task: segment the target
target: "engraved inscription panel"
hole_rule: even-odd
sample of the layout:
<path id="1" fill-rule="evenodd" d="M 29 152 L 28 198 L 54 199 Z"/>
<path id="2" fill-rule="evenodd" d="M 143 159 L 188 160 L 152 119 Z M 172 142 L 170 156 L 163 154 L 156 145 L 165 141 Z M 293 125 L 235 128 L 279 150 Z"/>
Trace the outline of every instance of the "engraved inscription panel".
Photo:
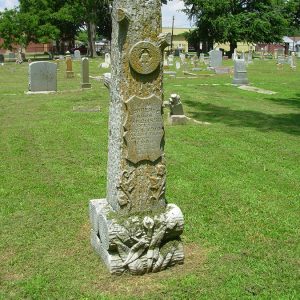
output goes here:
<path id="1" fill-rule="evenodd" d="M 162 102 L 160 98 L 154 95 L 147 98 L 141 98 L 134 96 L 126 102 L 127 110 L 127 118 L 124 125 L 125 131 L 124 138 L 127 144 L 127 159 L 134 163 L 144 160 L 156 161 L 162 155 L 161 142 L 164 134 L 162 112 Z"/>
<path id="2" fill-rule="evenodd" d="M 144 41 L 142 41 L 134 45 L 130 51 L 129 56 L 129 61 L 131 66 L 137 73 L 145 75 L 150 74 L 155 71 L 158 67 L 160 63 L 161 59 L 161 53 L 158 47 L 156 46 L 152 43 Z"/>

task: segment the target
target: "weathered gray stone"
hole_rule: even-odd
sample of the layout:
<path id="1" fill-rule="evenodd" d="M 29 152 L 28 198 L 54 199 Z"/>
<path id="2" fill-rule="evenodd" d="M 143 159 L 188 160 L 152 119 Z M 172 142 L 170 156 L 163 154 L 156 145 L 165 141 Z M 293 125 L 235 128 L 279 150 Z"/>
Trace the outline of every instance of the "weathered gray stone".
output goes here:
<path id="1" fill-rule="evenodd" d="M 109 67 L 111 64 L 111 57 L 110 53 L 105 53 L 105 62 Z"/>
<path id="2" fill-rule="evenodd" d="M 163 51 L 170 39 L 168 35 L 161 35 L 161 0 L 114 0 L 112 12 L 113 27 L 111 53 L 112 68 L 110 77 L 105 78 L 105 85 L 110 88 L 111 97 L 109 123 L 109 135 L 107 200 L 94 201 L 90 203 L 90 215 L 92 227 L 91 240 L 94 249 L 102 258 L 111 273 L 120 274 L 127 270 L 136 275 L 152 272 L 156 272 L 178 263 L 183 263 L 184 257 L 182 244 L 180 240 L 184 222 L 180 209 L 174 205 L 167 205 L 165 197 L 166 175 L 164 148 L 164 127 L 162 115 L 163 103 L 162 81 Z"/>
<path id="3" fill-rule="evenodd" d="M 218 50 L 211 50 L 209 53 L 209 66 L 214 68 L 217 67 L 221 67 L 222 65 L 222 51 Z"/>
<path id="4" fill-rule="evenodd" d="M 32 92 L 53 92 L 57 91 L 57 66 L 55 63 L 47 62 L 34 62 L 29 65 L 29 91 Z"/>
<path id="5" fill-rule="evenodd" d="M 249 83 L 247 75 L 247 72 L 245 60 L 240 59 L 236 59 L 234 63 L 234 73 L 233 84 L 246 85 Z"/>
<path id="6" fill-rule="evenodd" d="M 81 55 L 80 50 L 75 50 L 74 53 L 74 60 L 81 60 Z"/>
<path id="7" fill-rule="evenodd" d="M 91 88 L 91 83 L 89 81 L 89 61 L 86 57 L 82 59 L 81 66 L 82 70 L 81 71 L 81 88 L 83 89 L 87 89 Z"/>

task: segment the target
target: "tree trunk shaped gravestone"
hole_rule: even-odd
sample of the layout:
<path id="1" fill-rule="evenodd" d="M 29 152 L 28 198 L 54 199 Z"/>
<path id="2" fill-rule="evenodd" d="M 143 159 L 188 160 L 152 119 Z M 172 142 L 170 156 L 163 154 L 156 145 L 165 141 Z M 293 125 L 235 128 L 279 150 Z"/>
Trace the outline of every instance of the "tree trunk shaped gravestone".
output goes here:
<path id="1" fill-rule="evenodd" d="M 136 275 L 152 272 L 158 272 L 176 264 L 182 264 L 184 259 L 183 247 L 180 238 L 183 229 L 184 221 L 181 210 L 175 204 L 167 204 L 165 197 L 166 173 L 164 150 L 164 128 L 162 114 L 163 95 L 162 86 L 163 51 L 170 43 L 170 36 L 161 34 L 161 0 L 114 0 L 112 16 L 113 24 L 112 49 L 112 75 L 105 77 L 105 83 L 110 89 L 111 96 L 109 130 L 109 138 L 107 199 L 95 200 L 90 200 L 90 217 L 92 226 L 91 235 L 91 242 L 95 250 L 101 257 L 112 274 L 121 274 L 126 271 Z"/>

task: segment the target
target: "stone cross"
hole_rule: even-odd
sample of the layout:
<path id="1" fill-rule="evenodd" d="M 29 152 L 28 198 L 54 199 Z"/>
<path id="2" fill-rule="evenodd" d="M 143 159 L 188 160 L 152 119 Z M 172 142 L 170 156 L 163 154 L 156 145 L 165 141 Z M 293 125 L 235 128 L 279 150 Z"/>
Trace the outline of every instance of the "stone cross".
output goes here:
<path id="1" fill-rule="evenodd" d="M 109 122 L 109 139 L 107 183 L 107 198 L 103 199 L 90 201 L 90 217 L 92 226 L 91 237 L 91 243 L 95 250 L 101 257 L 112 274 L 121 274 L 127 270 L 133 274 L 141 274 L 160 271 L 174 265 L 183 263 L 184 257 L 182 244 L 180 238 L 184 222 L 181 210 L 175 204 L 167 204 L 165 195 L 166 179 L 166 164 L 164 150 L 164 127 L 162 114 L 163 102 L 163 90 L 162 86 L 163 72 L 163 51 L 170 43 L 170 35 L 161 34 L 161 0 L 114 0 L 112 14 L 113 25 L 111 51 L 112 60 L 111 79 L 108 75 L 105 84 L 109 87 L 111 98 Z"/>
<path id="2" fill-rule="evenodd" d="M 91 88 L 91 83 L 89 81 L 89 61 L 87 57 L 83 57 L 81 63 L 81 88 L 83 89 L 87 89 Z"/>
<path id="3" fill-rule="evenodd" d="M 66 55 L 66 77 L 69 78 L 73 78 L 74 76 L 73 68 L 73 64 L 72 59 L 70 55 Z"/>
<path id="4" fill-rule="evenodd" d="M 29 92 L 33 93 L 48 92 L 53 92 L 57 91 L 57 67 L 56 63 L 46 62 L 34 62 L 29 65 Z"/>

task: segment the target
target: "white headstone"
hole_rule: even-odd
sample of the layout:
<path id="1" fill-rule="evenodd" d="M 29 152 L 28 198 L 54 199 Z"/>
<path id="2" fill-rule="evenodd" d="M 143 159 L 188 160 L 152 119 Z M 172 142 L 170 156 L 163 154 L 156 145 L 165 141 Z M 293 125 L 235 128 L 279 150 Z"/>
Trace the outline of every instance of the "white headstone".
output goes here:
<path id="1" fill-rule="evenodd" d="M 79 50 L 75 50 L 74 53 L 74 59 L 77 60 L 81 60 L 81 54 Z"/>
<path id="2" fill-rule="evenodd" d="M 50 92 L 57 91 L 57 65 L 56 63 L 46 62 L 34 62 L 29 65 L 29 91 L 32 92 Z"/>
<path id="3" fill-rule="evenodd" d="M 181 66 L 180 62 L 176 62 L 176 68 L 178 71 L 181 67 Z"/>
<path id="4" fill-rule="evenodd" d="M 105 56 L 105 63 L 108 65 L 112 64 L 111 63 L 111 57 L 110 53 L 106 53 Z"/>

